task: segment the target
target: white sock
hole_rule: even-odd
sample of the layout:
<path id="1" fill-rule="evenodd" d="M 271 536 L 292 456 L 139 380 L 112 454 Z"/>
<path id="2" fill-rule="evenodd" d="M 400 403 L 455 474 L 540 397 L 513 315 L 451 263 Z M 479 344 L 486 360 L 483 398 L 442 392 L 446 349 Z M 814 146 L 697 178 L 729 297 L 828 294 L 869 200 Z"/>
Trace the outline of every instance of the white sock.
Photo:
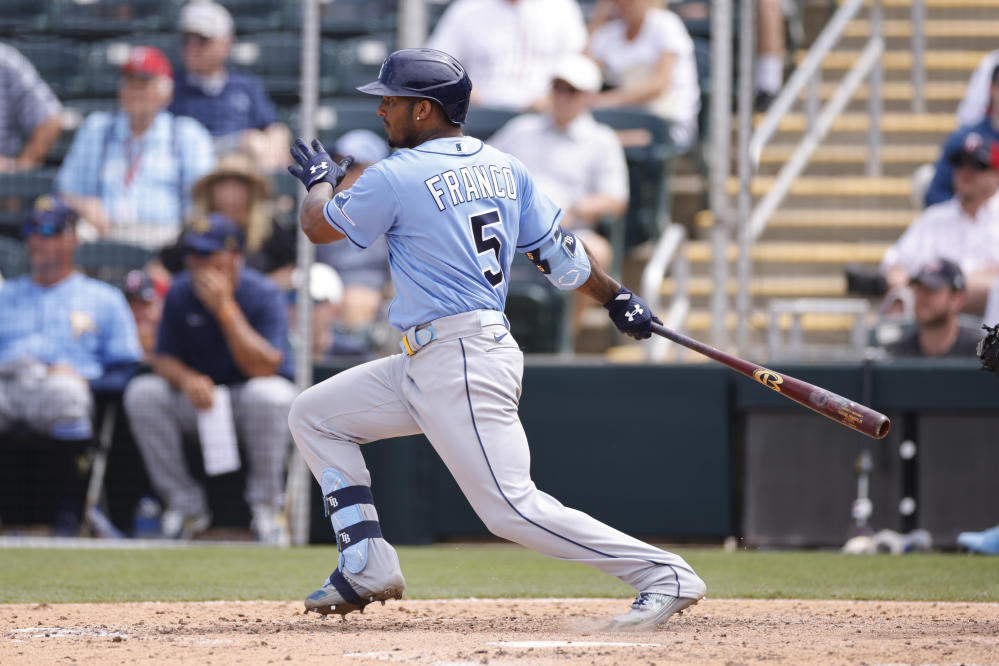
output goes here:
<path id="1" fill-rule="evenodd" d="M 783 67 L 783 54 L 760 54 L 756 62 L 755 73 L 755 82 L 757 90 L 775 94 L 779 91 L 782 85 Z"/>

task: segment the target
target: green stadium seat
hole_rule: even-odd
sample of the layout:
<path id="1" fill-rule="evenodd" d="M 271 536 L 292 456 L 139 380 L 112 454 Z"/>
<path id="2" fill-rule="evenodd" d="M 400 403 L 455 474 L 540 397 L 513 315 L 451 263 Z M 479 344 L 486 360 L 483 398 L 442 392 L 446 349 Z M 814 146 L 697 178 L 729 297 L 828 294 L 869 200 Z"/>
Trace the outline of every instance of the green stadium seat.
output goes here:
<path id="1" fill-rule="evenodd" d="M 29 272 L 30 268 L 27 250 L 23 243 L 12 238 L 0 236 L 0 274 L 6 281 Z"/>
<path id="2" fill-rule="evenodd" d="M 132 47 L 141 46 L 151 46 L 163 51 L 176 69 L 180 61 L 181 38 L 178 34 L 171 32 L 157 32 L 122 35 L 95 42 L 89 47 L 87 55 L 87 67 L 88 75 L 87 96 L 116 98 L 120 79 L 120 67 L 125 62 Z"/>
<path id="3" fill-rule="evenodd" d="M 323 60 L 322 67 L 336 72 L 339 80 L 338 94 L 344 95 L 363 94 L 356 91 L 356 87 L 372 81 L 376 79 L 383 61 L 395 48 L 395 37 L 391 34 L 381 34 L 334 41 L 334 45 L 328 57 Z"/>
<path id="4" fill-rule="evenodd" d="M 279 104 L 293 103 L 299 100 L 301 88 L 301 36 L 293 32 L 272 32 L 253 34 L 239 38 L 233 46 L 229 64 L 257 75 L 274 101 Z M 320 67 L 319 96 L 336 94 L 338 86 L 337 72 L 331 67 Z M 334 45 L 325 39 L 321 44 L 320 61 L 324 63 L 333 61 Z"/>
<path id="5" fill-rule="evenodd" d="M 49 28 L 49 7 L 47 2 L 43 0 L 4 0 L 2 10 L 0 14 L 0 34 L 22 34 L 28 32 L 43 32 Z"/>
<path id="6" fill-rule="evenodd" d="M 514 117 L 518 115 L 517 111 L 510 109 L 471 106 L 469 110 L 463 128 L 463 133 L 487 141 L 497 130 Z"/>
<path id="7" fill-rule="evenodd" d="M 77 248 L 75 259 L 76 266 L 88 276 L 116 285 L 120 282 L 129 271 L 141 268 L 147 264 L 154 255 L 152 251 L 142 247 L 118 241 L 106 239 L 99 240 L 83 243 Z"/>
<path id="8" fill-rule="evenodd" d="M 34 38 L 26 38 L 11 40 L 6 43 L 16 49 L 33 64 L 41 77 L 61 100 L 82 95 L 86 88 L 86 76 L 84 64 L 86 48 L 79 42 L 47 36 L 43 38 L 39 36 Z"/>
<path id="9" fill-rule="evenodd" d="M 50 167 L 21 173 L 0 174 L 0 235 L 17 238 L 21 238 L 21 229 L 37 198 L 43 195 L 53 193 L 56 170 Z"/>
<path id="10" fill-rule="evenodd" d="M 595 110 L 593 114 L 598 121 L 608 125 L 629 138 L 623 141 L 629 174 L 630 192 L 629 205 L 625 217 L 625 247 L 630 248 L 649 239 L 658 237 L 660 221 L 669 216 L 668 177 L 672 159 L 677 154 L 669 135 L 669 121 L 640 109 L 617 108 Z"/>
<path id="11" fill-rule="evenodd" d="M 382 119 L 375 114 L 380 103 L 380 98 L 371 96 L 363 96 L 354 98 L 333 98 L 321 100 L 317 109 L 315 123 L 317 136 L 330 149 L 336 138 L 351 130 L 358 129 L 369 130 L 387 140 Z"/>
<path id="12" fill-rule="evenodd" d="M 160 31 L 166 29 L 166 14 L 171 4 L 158 0 L 52 0 L 51 28 L 55 33 L 67 36 L 87 38 L 105 37 L 118 34 Z"/>
<path id="13" fill-rule="evenodd" d="M 233 18 L 236 35 L 258 32 L 279 30 L 284 27 L 285 14 L 284 7 L 287 2 L 271 0 L 215 0 L 220 4 L 228 9 Z M 181 1 L 180 5 L 187 4 Z"/>
<path id="14" fill-rule="evenodd" d="M 321 31 L 324 35 L 337 36 L 371 34 L 395 29 L 397 24 L 397 0 L 336 0 L 331 2 L 320 2 Z M 285 4 L 285 27 L 300 32 L 302 23 L 302 0 L 288 0 Z"/>

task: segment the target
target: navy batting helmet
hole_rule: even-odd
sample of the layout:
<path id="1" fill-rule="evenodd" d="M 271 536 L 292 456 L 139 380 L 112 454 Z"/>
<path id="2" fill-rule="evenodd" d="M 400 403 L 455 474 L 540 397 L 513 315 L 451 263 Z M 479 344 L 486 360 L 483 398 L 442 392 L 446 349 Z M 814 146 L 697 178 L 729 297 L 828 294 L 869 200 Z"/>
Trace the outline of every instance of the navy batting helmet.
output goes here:
<path id="1" fill-rule="evenodd" d="M 464 123 L 468 108 L 472 84 L 463 66 L 455 59 L 446 53 L 431 49 L 415 48 L 399 50 L 389 55 L 383 63 L 376 81 L 356 88 L 361 92 L 374 95 L 415 97 L 433 100 L 440 104 L 449 120 L 457 124 Z"/>

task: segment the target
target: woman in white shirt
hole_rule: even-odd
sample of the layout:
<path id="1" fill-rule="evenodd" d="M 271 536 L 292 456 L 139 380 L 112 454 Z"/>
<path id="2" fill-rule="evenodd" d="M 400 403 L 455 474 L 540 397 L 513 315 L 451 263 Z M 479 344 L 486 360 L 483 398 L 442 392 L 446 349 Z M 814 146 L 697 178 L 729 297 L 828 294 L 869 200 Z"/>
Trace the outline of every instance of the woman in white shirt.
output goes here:
<path id="1" fill-rule="evenodd" d="M 694 146 L 697 136 L 697 118 L 700 100 L 693 43 L 682 22 L 675 14 L 658 6 L 657 0 L 602 0 L 594 14 L 610 13 L 614 18 L 594 28 L 586 52 L 600 64 L 606 81 L 613 87 L 599 95 L 596 107 L 642 107 L 672 122 L 671 137 L 681 153 Z"/>

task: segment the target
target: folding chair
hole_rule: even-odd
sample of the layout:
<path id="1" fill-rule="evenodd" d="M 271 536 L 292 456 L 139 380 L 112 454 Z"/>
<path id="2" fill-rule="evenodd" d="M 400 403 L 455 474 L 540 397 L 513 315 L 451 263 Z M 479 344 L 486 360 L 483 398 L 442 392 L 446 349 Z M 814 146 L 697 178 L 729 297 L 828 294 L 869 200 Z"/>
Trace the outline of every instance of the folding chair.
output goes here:
<path id="1" fill-rule="evenodd" d="M 171 4 L 159 0 L 51 0 L 52 4 L 51 29 L 58 34 L 76 37 L 90 38 L 139 32 L 163 31 L 166 26 L 166 14 Z"/>
<path id="2" fill-rule="evenodd" d="M 395 30 L 397 23 L 397 0 L 336 0 L 332 2 L 319 3 L 321 30 L 324 35 L 341 37 L 351 35 L 360 35 Z M 300 31 L 302 19 L 302 0 L 291 0 L 284 3 L 286 8 L 285 23 L 287 28 Z"/>
<path id="3" fill-rule="evenodd" d="M 85 45 L 70 39 L 62 39 L 48 35 L 10 40 L 8 44 L 17 50 L 34 65 L 40 76 L 60 100 L 82 95 L 86 89 L 86 81 L 84 65 L 86 49 Z"/>
<path id="4" fill-rule="evenodd" d="M 6 281 L 29 272 L 30 268 L 26 247 L 21 242 L 11 238 L 0 236 L 0 274 Z"/>
<path id="5" fill-rule="evenodd" d="M 51 168 L 44 168 L 31 171 L 0 175 L 0 235 L 16 238 L 20 239 L 23 226 L 38 197 L 53 192 L 56 170 Z"/>

